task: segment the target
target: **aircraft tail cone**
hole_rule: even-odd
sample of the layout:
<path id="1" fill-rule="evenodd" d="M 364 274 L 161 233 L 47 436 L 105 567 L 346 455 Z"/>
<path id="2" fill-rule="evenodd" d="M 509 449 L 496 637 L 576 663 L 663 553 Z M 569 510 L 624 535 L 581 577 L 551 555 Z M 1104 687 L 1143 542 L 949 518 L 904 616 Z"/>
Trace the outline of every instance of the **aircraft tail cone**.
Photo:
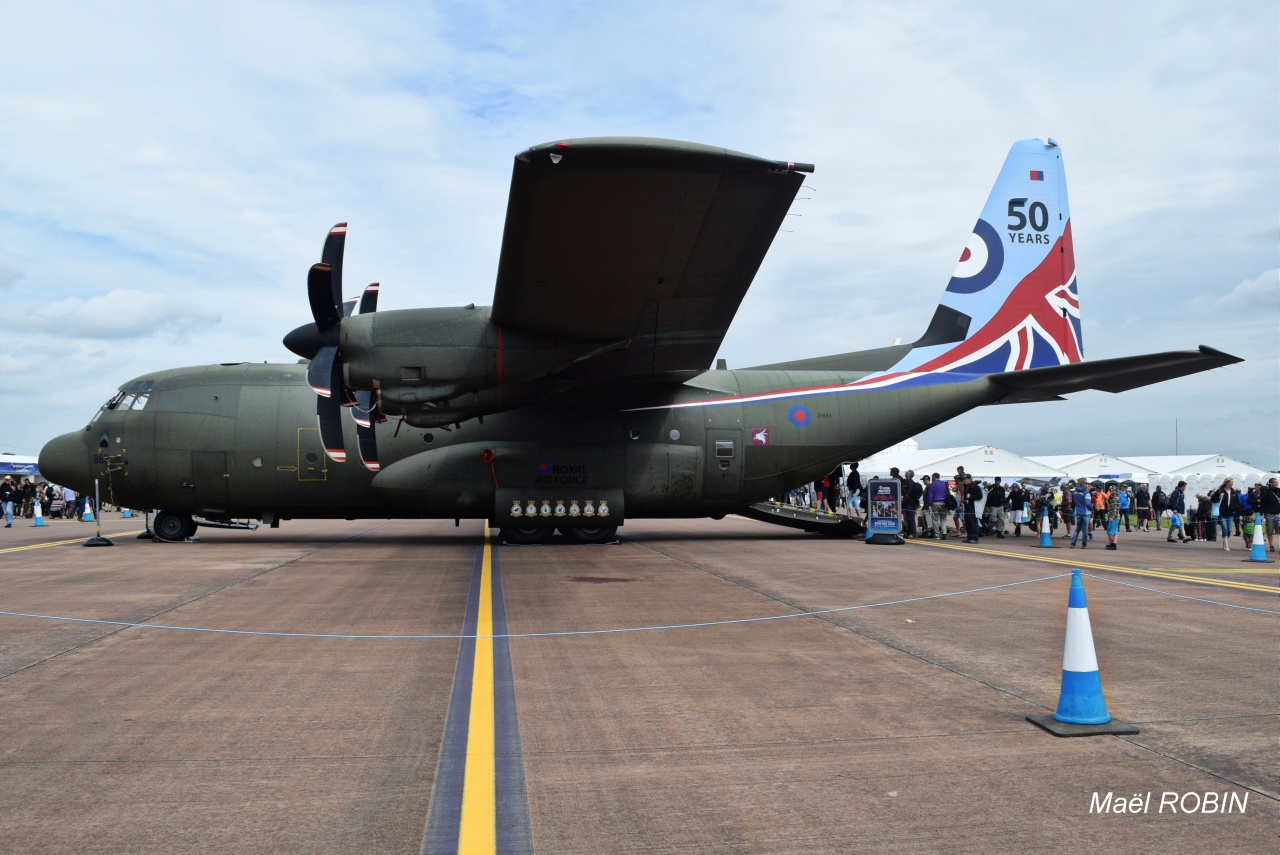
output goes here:
<path id="1" fill-rule="evenodd" d="M 1048 507 L 1046 507 L 1043 514 L 1040 525 L 1040 537 L 1036 548 L 1058 548 L 1052 541 L 1052 537 Z"/>
<path id="2" fill-rule="evenodd" d="M 1247 561 L 1254 562 L 1273 563 L 1267 556 L 1267 550 L 1265 534 L 1265 523 L 1261 513 L 1255 514 L 1254 531 L 1250 554 Z"/>
<path id="3" fill-rule="evenodd" d="M 34 502 L 34 512 L 33 527 L 43 527 L 46 525 L 43 518 L 42 511 L 42 503 L 38 500 Z"/>
<path id="4" fill-rule="evenodd" d="M 1027 719 L 1059 736 L 1075 736 L 1140 732 L 1136 727 L 1113 719 L 1108 713 L 1103 695 L 1084 589 L 1080 569 L 1073 568 L 1069 597 L 1060 694 L 1057 710 L 1053 715 L 1028 715 Z"/>

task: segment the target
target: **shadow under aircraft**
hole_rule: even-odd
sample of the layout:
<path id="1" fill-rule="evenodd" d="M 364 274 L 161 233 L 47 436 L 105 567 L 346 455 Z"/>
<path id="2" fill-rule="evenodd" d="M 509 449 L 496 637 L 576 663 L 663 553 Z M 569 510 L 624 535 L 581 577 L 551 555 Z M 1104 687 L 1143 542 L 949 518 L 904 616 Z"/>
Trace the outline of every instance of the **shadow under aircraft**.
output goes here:
<path id="1" fill-rule="evenodd" d="M 543 543 L 557 530 L 573 542 L 610 542 L 626 518 L 723 517 L 832 471 L 979 406 L 1050 400 L 1085 389 L 1118 392 L 1242 361 L 1210 347 L 1084 362 L 1079 295 L 1061 150 L 1052 139 L 1015 142 L 925 332 L 912 343 L 736 370 L 710 366 L 740 304 L 811 165 L 766 159 L 698 144 L 639 138 L 595 138 L 538 145 L 516 155 L 492 305 L 377 311 L 377 284 L 344 300 L 342 265 L 347 225 L 334 226 L 306 280 L 312 320 L 284 337 L 302 364 L 223 364 L 152 372 L 125 383 L 83 429 L 52 439 L 40 452 L 40 471 L 51 481 L 89 492 L 100 478 L 117 505 L 158 509 L 154 529 L 161 539 L 181 540 L 201 525 L 230 526 L 304 518 L 427 518 L 488 520 L 509 543 Z"/>

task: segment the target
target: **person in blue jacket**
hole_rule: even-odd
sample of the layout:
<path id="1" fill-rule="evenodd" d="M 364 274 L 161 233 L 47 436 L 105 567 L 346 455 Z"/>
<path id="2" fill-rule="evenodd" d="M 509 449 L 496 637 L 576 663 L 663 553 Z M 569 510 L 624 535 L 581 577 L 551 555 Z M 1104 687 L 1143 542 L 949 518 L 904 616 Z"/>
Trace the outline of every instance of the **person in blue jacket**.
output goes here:
<path id="1" fill-rule="evenodd" d="M 1087 548 L 1089 536 L 1090 521 L 1093 511 L 1093 503 L 1086 478 L 1079 478 L 1074 489 L 1071 494 L 1074 505 L 1074 512 L 1076 523 L 1076 530 L 1072 535 L 1070 547 L 1075 548 L 1077 536 L 1083 534 L 1081 541 L 1081 548 Z"/>

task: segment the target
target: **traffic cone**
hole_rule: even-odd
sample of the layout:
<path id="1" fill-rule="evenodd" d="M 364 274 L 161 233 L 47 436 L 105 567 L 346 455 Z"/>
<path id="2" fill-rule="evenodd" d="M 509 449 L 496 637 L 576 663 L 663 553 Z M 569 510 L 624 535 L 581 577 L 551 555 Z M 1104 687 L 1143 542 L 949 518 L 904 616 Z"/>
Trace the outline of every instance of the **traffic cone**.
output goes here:
<path id="1" fill-rule="evenodd" d="M 126 519 L 132 518 L 132 514 L 131 510 L 127 508 L 123 508 L 121 518 Z"/>
<path id="2" fill-rule="evenodd" d="M 1068 605 L 1060 696 L 1055 714 L 1028 716 L 1029 720 L 1059 736 L 1075 736 L 1140 732 L 1136 727 L 1113 719 L 1108 713 L 1103 695 L 1087 606 L 1080 570 L 1073 567 Z"/>
<path id="3" fill-rule="evenodd" d="M 81 516 L 82 521 L 94 522 L 92 503 L 87 501 L 86 500 L 82 517 Z"/>
<path id="4" fill-rule="evenodd" d="M 1052 538 L 1049 514 L 1047 506 L 1044 511 L 1040 526 L 1040 537 L 1036 548 L 1060 548 L 1052 542 Z"/>
<path id="5" fill-rule="evenodd" d="M 1091 627 L 1080 569 L 1073 569 L 1069 596 L 1061 691 L 1058 708 L 1053 717 L 1058 721 L 1073 724 L 1104 724 L 1110 720 L 1102 693 L 1099 673 L 1091 631 Z"/>
<path id="6" fill-rule="evenodd" d="M 1261 512 L 1255 514 L 1254 532 L 1250 555 L 1247 561 L 1254 562 L 1273 563 L 1267 556 L 1267 552 L 1265 536 L 1265 525 Z"/>
<path id="7" fill-rule="evenodd" d="M 45 525 L 42 513 L 42 505 L 41 501 L 37 500 L 34 503 L 34 514 L 33 527 L 44 527 Z"/>

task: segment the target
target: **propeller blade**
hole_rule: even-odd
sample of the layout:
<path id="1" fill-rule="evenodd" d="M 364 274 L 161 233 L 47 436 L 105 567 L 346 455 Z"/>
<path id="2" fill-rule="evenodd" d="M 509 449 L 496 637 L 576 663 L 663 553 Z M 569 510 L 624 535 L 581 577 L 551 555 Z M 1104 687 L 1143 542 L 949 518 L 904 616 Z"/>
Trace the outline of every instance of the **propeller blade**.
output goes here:
<path id="1" fill-rule="evenodd" d="M 336 462 L 341 463 L 347 461 L 343 436 L 340 401 L 342 380 L 341 365 L 336 359 L 331 357 L 329 361 L 330 367 L 327 391 L 317 397 L 317 415 L 322 443 L 328 456 Z M 336 348 L 325 347 L 317 357 L 331 350 L 336 356 Z"/>
<path id="2" fill-rule="evenodd" d="M 377 404 L 377 391 L 358 390 L 355 394 L 358 402 L 352 412 L 357 428 L 358 447 L 362 462 L 367 469 L 375 472 L 380 470 L 375 427 L 377 422 L 385 419 L 376 412 Z"/>
<path id="3" fill-rule="evenodd" d="M 308 383 L 319 396 L 327 398 L 333 393 L 331 384 L 334 368 L 337 363 L 337 348 L 331 344 L 320 348 L 313 359 L 309 362 L 307 375 Z M 340 365 L 339 370 L 339 383 L 341 379 Z"/>
<path id="4" fill-rule="evenodd" d="M 332 271 L 329 265 L 322 263 L 311 266 L 308 276 L 308 296 L 312 313 L 317 329 L 322 332 L 332 328 L 339 323 L 340 319 L 336 303 L 332 298 Z"/>
<path id="5" fill-rule="evenodd" d="M 348 318 L 352 315 L 357 303 L 357 298 L 350 298 L 342 303 L 341 312 L 342 319 Z"/>
<path id="6" fill-rule="evenodd" d="M 327 235 L 322 252 L 322 263 L 329 265 L 333 272 L 331 290 L 331 303 L 335 306 L 342 304 L 342 276 L 343 260 L 347 223 L 342 222 L 334 225 Z"/>
<path id="7" fill-rule="evenodd" d="M 372 424 L 365 426 L 357 425 L 358 447 L 362 463 L 368 470 L 376 472 L 380 470 L 375 429 Z"/>
<path id="8" fill-rule="evenodd" d="M 359 314 L 368 314 L 376 311 L 380 286 L 379 283 L 373 283 L 366 287 L 360 300 Z"/>

